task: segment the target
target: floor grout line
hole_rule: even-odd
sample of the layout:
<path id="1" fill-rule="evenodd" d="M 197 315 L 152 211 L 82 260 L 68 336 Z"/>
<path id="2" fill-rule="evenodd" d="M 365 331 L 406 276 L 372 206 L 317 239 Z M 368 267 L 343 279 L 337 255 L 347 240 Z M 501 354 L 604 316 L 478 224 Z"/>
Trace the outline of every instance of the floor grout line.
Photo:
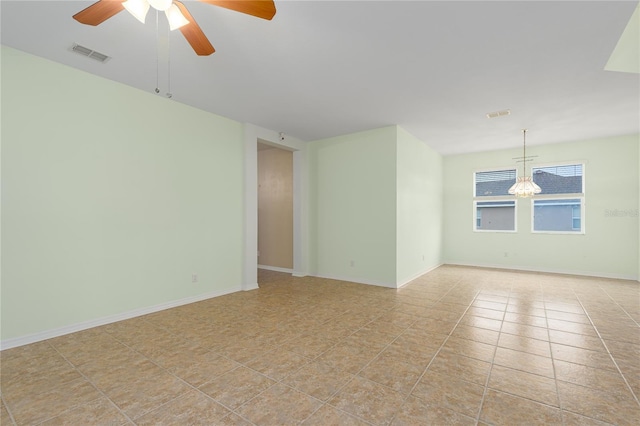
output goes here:
<path id="1" fill-rule="evenodd" d="M 606 350 L 606 351 L 625 383 L 628 389 L 640 408 L 640 401 L 619 366 L 615 358 L 609 349 L 605 341 L 602 337 L 598 329 L 594 323 L 592 319 L 580 298 L 574 290 L 577 299 L 585 313 L 591 324 Z"/>

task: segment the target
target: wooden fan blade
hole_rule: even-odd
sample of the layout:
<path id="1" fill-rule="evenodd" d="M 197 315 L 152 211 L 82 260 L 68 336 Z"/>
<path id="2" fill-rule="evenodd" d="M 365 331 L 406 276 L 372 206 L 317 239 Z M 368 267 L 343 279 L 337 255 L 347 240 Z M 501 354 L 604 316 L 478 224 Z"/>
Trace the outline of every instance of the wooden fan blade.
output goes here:
<path id="1" fill-rule="evenodd" d="M 185 6 L 179 1 L 174 1 L 174 3 L 179 8 L 183 15 L 190 23 L 179 28 L 183 35 L 197 54 L 201 56 L 205 56 L 210 55 L 216 51 Z"/>
<path id="2" fill-rule="evenodd" d="M 96 26 L 110 18 L 124 9 L 123 4 L 122 6 L 123 0 L 100 0 L 72 16 L 77 21 L 84 24 Z"/>
<path id="3" fill-rule="evenodd" d="M 276 12 L 275 3 L 271 0 L 200 0 L 200 1 L 225 8 L 247 14 L 268 20 L 272 19 Z"/>

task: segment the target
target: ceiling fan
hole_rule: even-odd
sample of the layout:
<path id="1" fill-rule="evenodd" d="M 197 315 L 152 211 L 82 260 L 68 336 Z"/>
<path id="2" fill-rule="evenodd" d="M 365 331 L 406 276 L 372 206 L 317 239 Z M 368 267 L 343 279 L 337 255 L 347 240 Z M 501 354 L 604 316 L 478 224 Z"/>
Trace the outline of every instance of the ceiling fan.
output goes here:
<path id="1" fill-rule="evenodd" d="M 74 15 L 74 19 L 81 23 L 94 26 L 98 25 L 125 9 L 143 23 L 150 6 L 159 11 L 164 11 L 169 21 L 170 30 L 179 29 L 194 50 L 198 55 L 205 56 L 212 54 L 215 50 L 203 32 L 182 2 L 175 0 L 100 0 Z M 200 1 L 268 20 L 272 19 L 276 12 L 274 0 L 200 0 Z"/>

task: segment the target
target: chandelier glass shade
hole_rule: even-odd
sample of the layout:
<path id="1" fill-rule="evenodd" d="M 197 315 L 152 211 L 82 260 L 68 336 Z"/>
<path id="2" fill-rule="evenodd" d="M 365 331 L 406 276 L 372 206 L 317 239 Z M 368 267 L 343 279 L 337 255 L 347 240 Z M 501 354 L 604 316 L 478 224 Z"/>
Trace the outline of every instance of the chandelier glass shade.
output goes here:
<path id="1" fill-rule="evenodd" d="M 529 198 L 541 192 L 541 188 L 533 181 L 532 177 L 526 175 L 526 164 L 527 160 L 526 153 L 526 129 L 523 129 L 523 154 L 522 161 L 523 165 L 522 176 L 517 177 L 516 182 L 508 191 L 508 193 L 520 198 Z"/>

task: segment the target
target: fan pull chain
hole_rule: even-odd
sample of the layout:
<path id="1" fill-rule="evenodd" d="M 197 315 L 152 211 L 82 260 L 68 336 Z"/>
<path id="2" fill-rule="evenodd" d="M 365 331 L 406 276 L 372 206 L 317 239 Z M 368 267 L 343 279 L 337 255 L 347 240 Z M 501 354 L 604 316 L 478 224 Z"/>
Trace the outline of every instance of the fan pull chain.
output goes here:
<path id="1" fill-rule="evenodd" d="M 168 68 L 167 66 L 168 86 L 168 92 L 166 93 L 166 97 L 170 99 L 171 97 L 172 99 L 171 86 L 171 70 L 170 49 L 170 28 L 168 24 L 167 26 L 167 60 Z"/>
<path id="2" fill-rule="evenodd" d="M 160 93 L 159 86 L 159 46 L 160 42 L 159 37 L 159 12 L 160 11 L 156 10 L 156 84 L 155 93 L 158 94 Z"/>

